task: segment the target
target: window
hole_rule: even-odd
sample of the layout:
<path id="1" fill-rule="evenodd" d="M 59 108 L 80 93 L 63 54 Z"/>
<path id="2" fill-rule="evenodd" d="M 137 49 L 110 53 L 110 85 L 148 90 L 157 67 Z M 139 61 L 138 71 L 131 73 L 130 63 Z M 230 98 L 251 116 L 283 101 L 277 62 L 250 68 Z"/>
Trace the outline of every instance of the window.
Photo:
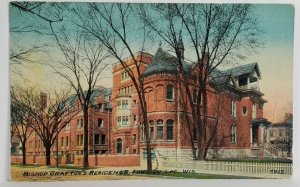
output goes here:
<path id="1" fill-rule="evenodd" d="M 154 138 L 154 121 L 150 120 L 152 121 L 149 122 L 150 130 L 149 136 L 152 141 Z"/>
<path id="2" fill-rule="evenodd" d="M 77 135 L 77 145 L 79 146 L 83 145 L 83 135 Z"/>
<path id="3" fill-rule="evenodd" d="M 103 112 L 103 105 L 104 104 L 100 103 L 98 105 L 99 112 Z"/>
<path id="4" fill-rule="evenodd" d="M 157 139 L 159 140 L 163 140 L 163 121 L 162 120 L 158 120 L 157 123 Z"/>
<path id="5" fill-rule="evenodd" d="M 252 108 L 252 118 L 256 118 L 256 105 L 257 104 L 253 103 Z"/>
<path id="6" fill-rule="evenodd" d="M 106 145 L 106 135 L 102 134 L 101 137 L 101 143 L 102 145 Z"/>
<path id="7" fill-rule="evenodd" d="M 259 109 L 263 109 L 264 104 L 265 103 L 261 102 L 259 104 Z"/>
<path id="8" fill-rule="evenodd" d="M 273 135 L 273 131 L 274 130 L 270 129 L 270 137 L 271 137 L 275 136 Z"/>
<path id="9" fill-rule="evenodd" d="M 136 134 L 133 134 L 132 139 L 132 144 L 136 144 Z"/>
<path id="10" fill-rule="evenodd" d="M 98 128 L 102 128 L 103 126 L 103 120 L 100 118 L 98 118 Z"/>
<path id="11" fill-rule="evenodd" d="M 243 115 L 246 115 L 247 113 L 247 107 L 245 106 L 243 106 L 242 111 Z"/>
<path id="12" fill-rule="evenodd" d="M 233 124 L 232 126 L 231 124 L 231 143 L 236 143 L 237 141 L 236 128 L 237 127 Z"/>
<path id="13" fill-rule="evenodd" d="M 61 137 L 61 146 L 64 146 L 64 137 Z"/>
<path id="14" fill-rule="evenodd" d="M 122 125 L 128 125 L 128 116 L 123 116 L 122 119 Z"/>
<path id="15" fill-rule="evenodd" d="M 140 124 L 141 128 L 141 136 L 142 140 L 145 140 L 146 134 L 145 129 L 146 131 L 145 125 L 144 124 Z"/>
<path id="16" fill-rule="evenodd" d="M 117 117 L 117 125 L 121 125 L 122 121 L 121 116 Z"/>
<path id="17" fill-rule="evenodd" d="M 79 129 L 83 128 L 83 119 L 77 119 L 77 128 Z"/>
<path id="18" fill-rule="evenodd" d="M 239 84 L 239 86 L 243 86 L 247 85 L 247 80 L 248 82 L 247 78 L 248 79 L 247 77 L 243 77 L 238 80 Z"/>
<path id="19" fill-rule="evenodd" d="M 193 130 L 193 138 L 195 142 L 197 139 L 197 134 L 196 127 L 194 127 Z"/>
<path id="20" fill-rule="evenodd" d="M 194 104 L 196 104 L 198 99 L 198 92 L 195 88 L 193 91 L 193 100 Z"/>
<path id="21" fill-rule="evenodd" d="M 167 120 L 167 140 L 173 140 L 173 120 Z"/>
<path id="22" fill-rule="evenodd" d="M 118 138 L 120 139 L 117 139 L 116 143 L 117 147 L 117 153 L 120 154 L 122 153 L 122 139 Z"/>
<path id="23" fill-rule="evenodd" d="M 168 85 L 167 88 L 167 100 L 174 100 L 174 89 L 173 85 Z"/>
<path id="24" fill-rule="evenodd" d="M 95 134 L 94 140 L 94 144 L 97 145 L 99 145 L 100 139 L 100 135 L 99 134 Z"/>
<path id="25" fill-rule="evenodd" d="M 69 142 L 69 138 L 70 137 L 66 136 L 66 146 L 68 146 Z"/>
<path id="26" fill-rule="evenodd" d="M 126 80 L 130 78 L 129 75 L 127 71 L 124 71 L 121 76 L 122 81 L 123 80 Z"/>
<path id="27" fill-rule="evenodd" d="M 257 77 L 253 76 L 251 76 L 250 79 L 250 83 L 257 82 Z"/>
<path id="28" fill-rule="evenodd" d="M 231 100 L 231 116 L 236 117 L 236 102 L 233 100 Z"/>
<path id="29" fill-rule="evenodd" d="M 65 127 L 66 132 L 68 130 L 70 130 L 70 123 L 67 123 Z"/>
<path id="30" fill-rule="evenodd" d="M 122 103 L 122 109 L 128 109 L 128 100 L 123 100 Z"/>
<path id="31" fill-rule="evenodd" d="M 279 132 L 279 137 L 282 137 L 283 133 L 283 130 L 280 129 Z"/>

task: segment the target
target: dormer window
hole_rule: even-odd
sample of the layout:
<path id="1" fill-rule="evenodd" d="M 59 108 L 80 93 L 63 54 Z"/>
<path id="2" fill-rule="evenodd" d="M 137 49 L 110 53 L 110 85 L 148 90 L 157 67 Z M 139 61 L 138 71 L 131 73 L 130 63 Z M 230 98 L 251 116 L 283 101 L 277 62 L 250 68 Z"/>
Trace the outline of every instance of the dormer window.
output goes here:
<path id="1" fill-rule="evenodd" d="M 256 78 L 258 77 L 252 76 L 250 78 L 250 83 L 257 82 L 258 79 Z"/>
<path id="2" fill-rule="evenodd" d="M 247 77 L 243 77 L 239 78 L 238 83 L 239 81 L 239 86 L 243 86 L 247 85 Z"/>

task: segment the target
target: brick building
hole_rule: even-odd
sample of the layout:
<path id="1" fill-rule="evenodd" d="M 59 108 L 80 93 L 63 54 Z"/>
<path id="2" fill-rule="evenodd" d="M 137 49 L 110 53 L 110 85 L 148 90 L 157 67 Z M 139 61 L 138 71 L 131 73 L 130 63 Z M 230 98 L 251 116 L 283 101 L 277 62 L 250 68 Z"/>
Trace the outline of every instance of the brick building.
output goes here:
<path id="1" fill-rule="evenodd" d="M 99 88 L 94 91 L 91 97 L 91 106 L 89 109 L 89 153 L 92 154 L 105 154 L 109 153 L 111 149 L 110 144 L 110 139 L 109 134 L 111 123 L 111 106 L 110 102 L 111 98 L 111 89 Z M 58 136 L 58 142 L 56 141 L 52 147 L 51 152 L 51 156 L 56 157 L 57 149 L 59 157 L 64 159 L 66 164 L 70 164 L 74 163 L 74 155 L 83 155 L 83 113 L 79 102 L 76 95 L 70 96 L 68 101 L 69 103 L 67 109 L 69 113 L 75 112 L 76 115 L 70 121 L 60 132 Z M 37 134 L 34 132 L 29 136 L 31 137 L 27 140 L 26 149 L 27 155 L 40 156 L 45 156 L 45 149 L 43 143 Z M 47 100 L 47 95 L 41 94 L 41 104 L 46 106 Z"/>
<path id="2" fill-rule="evenodd" d="M 266 130 L 269 123 L 263 116 L 263 106 L 266 101 L 262 98 L 263 94 L 259 89 L 259 80 L 261 77 L 260 71 L 257 63 L 254 63 L 232 68 L 225 71 L 216 70 L 212 73 L 212 77 L 208 89 L 208 112 L 209 124 L 219 123 L 214 145 L 209 153 L 209 157 L 219 156 L 224 157 L 243 157 L 258 156 L 264 143 L 266 143 Z M 167 159 L 174 160 L 179 160 L 192 159 L 194 155 L 197 142 L 194 135 L 189 134 L 189 130 L 184 115 L 185 110 L 182 103 L 188 102 L 186 96 L 178 82 L 177 69 L 174 63 L 177 58 L 159 48 L 154 56 L 146 53 L 137 53 L 135 58 L 139 59 L 144 81 L 144 85 L 147 102 L 148 121 L 150 128 L 151 146 L 153 157 L 160 161 Z M 140 154 L 143 161 L 145 161 L 146 151 L 146 145 L 142 126 L 139 122 L 140 111 L 136 92 L 127 73 L 121 64 L 116 64 L 113 69 L 112 110 L 112 133 L 111 137 L 113 154 Z M 184 66 L 185 72 L 191 74 L 191 90 L 198 86 L 193 77 L 197 76 L 197 72 L 194 63 L 184 62 Z M 133 59 L 125 59 L 132 71 L 136 72 Z M 221 109 L 218 114 L 215 109 L 219 106 Z M 220 102 L 215 102 L 220 98 Z"/>
<path id="3" fill-rule="evenodd" d="M 259 88 L 259 82 L 261 75 L 257 62 L 224 70 L 213 70 L 208 87 L 208 126 L 215 126 L 217 130 L 213 135 L 214 139 L 208 154 L 208 158 L 221 157 L 244 157 L 259 156 L 264 150 L 264 146 L 267 141 L 267 128 L 269 123 L 263 116 L 263 106 L 266 101 L 262 98 L 263 94 Z M 187 124 L 185 113 L 190 113 L 190 108 L 185 106 L 188 100 L 179 79 L 175 64 L 176 58 L 159 47 L 155 54 L 141 53 L 136 54 L 144 81 L 145 94 L 147 103 L 149 129 L 153 159 L 158 163 L 165 160 L 190 160 L 195 156 L 197 144 L 195 129 Z M 140 155 L 142 165 L 146 159 L 146 145 L 144 131 L 142 126 L 138 95 L 130 77 L 121 64 L 116 63 L 112 68 L 113 79 L 112 89 L 101 88 L 96 90 L 92 97 L 92 106 L 89 110 L 89 151 L 91 155 Z M 83 154 L 83 115 L 81 111 L 58 135 L 58 145 L 52 146 L 52 153 L 55 157 L 57 147 L 61 156 L 65 158 L 65 163 L 74 163 L 74 156 Z M 27 143 L 27 149 L 28 155 L 45 155 L 42 143 L 37 135 L 33 133 Z M 195 78 L 198 74 L 194 63 L 184 61 L 184 70 L 191 78 L 189 83 L 192 92 L 199 87 Z M 68 110 L 80 110 L 80 106 L 75 96 L 71 96 L 69 100 L 71 106 Z M 123 59 L 136 76 L 138 75 L 132 58 Z M 189 114 L 188 119 L 193 120 Z M 197 95 L 193 94 L 194 100 Z"/>

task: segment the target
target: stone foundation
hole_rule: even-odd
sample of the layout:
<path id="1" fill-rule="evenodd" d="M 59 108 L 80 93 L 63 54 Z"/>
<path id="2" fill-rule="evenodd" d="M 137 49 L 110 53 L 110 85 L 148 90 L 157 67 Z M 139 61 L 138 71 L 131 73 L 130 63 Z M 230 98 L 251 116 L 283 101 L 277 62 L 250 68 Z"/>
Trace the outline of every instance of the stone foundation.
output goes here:
<path id="1" fill-rule="evenodd" d="M 154 148 L 152 152 L 153 157 L 152 160 L 153 169 L 160 167 L 164 161 L 174 162 L 187 161 L 193 160 L 194 158 L 192 149 L 187 149 L 165 148 Z M 251 157 L 251 149 L 222 149 L 218 148 L 220 149 L 209 149 L 207 158 L 210 159 L 231 158 L 240 158 Z M 141 152 L 141 165 L 142 167 L 146 167 L 146 161 L 147 163 L 146 154 L 145 156 L 142 149 Z M 195 148 L 195 152 L 197 153 L 197 151 Z"/>
<path id="2" fill-rule="evenodd" d="M 223 149 L 217 148 L 219 149 L 209 149 L 208 152 L 207 158 L 210 159 L 227 158 L 240 158 L 251 157 L 251 149 Z"/>

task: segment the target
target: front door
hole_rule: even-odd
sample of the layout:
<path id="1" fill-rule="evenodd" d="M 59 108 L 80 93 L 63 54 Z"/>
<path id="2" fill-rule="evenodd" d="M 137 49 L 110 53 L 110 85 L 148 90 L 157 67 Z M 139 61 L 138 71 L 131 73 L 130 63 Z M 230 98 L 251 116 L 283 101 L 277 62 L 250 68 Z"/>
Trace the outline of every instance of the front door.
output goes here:
<path id="1" fill-rule="evenodd" d="M 258 132 L 259 126 L 252 126 L 252 140 L 253 146 L 257 146 L 258 144 Z"/>

